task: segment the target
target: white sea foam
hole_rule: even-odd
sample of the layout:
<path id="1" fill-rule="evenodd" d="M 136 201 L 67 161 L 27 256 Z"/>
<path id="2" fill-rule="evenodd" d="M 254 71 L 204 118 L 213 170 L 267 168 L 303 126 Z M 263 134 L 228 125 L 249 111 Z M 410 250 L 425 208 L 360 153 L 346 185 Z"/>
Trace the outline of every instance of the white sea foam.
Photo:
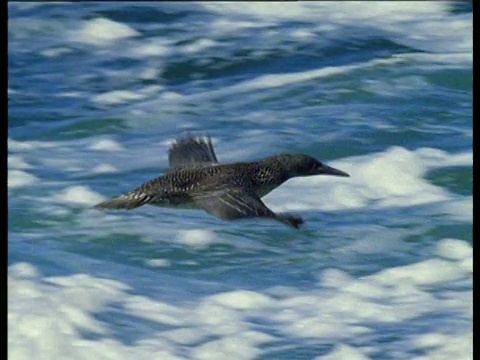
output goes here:
<path id="1" fill-rule="evenodd" d="M 32 167 L 29 163 L 24 160 L 23 157 L 16 155 L 10 155 L 12 156 L 8 156 L 8 168 L 11 169 L 23 169 L 23 170 L 27 169 L 31 169 Z"/>
<path id="2" fill-rule="evenodd" d="M 332 351 L 320 358 L 332 359 L 345 358 L 367 359 L 372 348 L 368 346 L 381 325 L 399 326 L 432 313 L 445 318 L 444 322 L 430 323 L 419 328 L 419 333 L 388 345 L 402 356 L 433 346 L 433 352 L 438 359 L 462 358 L 471 359 L 471 329 L 468 319 L 472 318 L 473 302 L 470 291 L 457 291 L 454 295 L 441 287 L 457 280 L 471 281 L 471 270 L 462 265 L 467 258 L 471 260 L 472 248 L 468 243 L 455 239 L 445 239 L 438 242 L 436 252 L 445 259 L 434 257 L 415 263 L 383 270 L 367 276 L 355 278 L 337 269 L 328 269 L 319 274 L 320 281 L 312 286 L 308 292 L 293 288 L 272 292 L 273 296 L 264 291 L 229 290 L 205 295 L 197 301 L 181 301 L 177 295 L 172 303 L 160 300 L 154 296 L 138 295 L 135 290 L 120 281 L 99 278 L 83 274 L 77 274 L 59 277 L 45 277 L 31 264 L 17 263 L 8 268 L 9 332 L 9 355 L 13 360 L 38 353 L 45 358 L 97 356 L 105 358 L 128 354 L 141 359 L 157 354 L 170 358 L 212 359 L 230 357 L 241 359 L 253 359 L 262 354 L 265 343 L 274 342 L 284 334 L 297 339 L 321 339 L 337 343 Z M 131 332 L 131 327 L 124 328 L 101 321 L 96 315 L 116 309 L 118 316 L 129 316 L 129 322 L 135 321 L 138 335 L 133 343 L 121 343 L 115 336 L 120 332 Z M 167 329 L 152 331 L 140 331 L 144 320 Z M 257 329 L 258 321 L 269 326 L 278 336 L 273 336 Z M 162 276 L 155 278 L 162 289 L 166 286 L 181 286 L 181 278 L 169 285 L 161 284 L 166 280 Z M 86 339 L 81 335 L 82 330 L 97 334 L 98 338 Z M 344 345 L 354 341 L 358 347 Z M 452 311 L 462 315 L 452 318 Z M 448 325 L 451 318 L 456 326 Z"/>
<path id="3" fill-rule="evenodd" d="M 265 334 L 251 331 L 253 332 L 242 332 L 229 337 L 223 337 L 218 340 L 213 340 L 196 347 L 192 352 L 192 358 L 201 360 L 205 359 L 206 360 L 223 360 L 227 356 L 240 360 L 255 359 L 261 352 L 257 346 L 265 342 L 264 336 L 268 338 Z"/>
<path id="4" fill-rule="evenodd" d="M 96 166 L 90 170 L 94 173 L 102 174 L 103 173 L 111 173 L 118 172 L 118 169 L 112 165 L 110 164 L 101 164 Z"/>
<path id="5" fill-rule="evenodd" d="M 142 139 L 138 138 L 138 144 L 133 143 L 134 151 L 126 152 L 124 144 L 107 137 L 100 137 L 95 140 L 89 139 L 82 139 L 46 142 L 42 141 L 17 141 L 12 139 L 8 141 L 10 161 L 9 169 L 28 171 L 27 167 L 49 169 L 66 173 L 84 173 L 88 171 L 93 173 L 118 172 L 152 166 L 158 167 L 160 176 L 162 164 L 167 164 L 167 149 L 160 146 L 156 155 L 151 157 L 151 147 L 145 147 Z M 14 175 L 23 175 L 19 173 Z"/>
<path id="6" fill-rule="evenodd" d="M 179 100 L 185 98 L 183 95 L 172 91 L 165 91 L 167 92 L 163 92 L 160 96 L 162 99 L 169 100 Z"/>
<path id="7" fill-rule="evenodd" d="M 432 67 L 440 65 L 455 68 L 469 66 L 473 63 L 473 53 L 469 52 L 464 52 L 460 53 L 448 53 L 444 54 L 432 53 L 415 53 L 397 54 L 393 56 L 397 57 L 415 61 L 429 67 L 430 70 Z"/>
<path id="8" fill-rule="evenodd" d="M 247 29 L 258 28 L 266 26 L 266 21 L 259 22 L 244 20 L 236 20 L 224 18 L 219 18 L 221 19 L 216 19 L 212 22 L 211 27 L 214 32 L 218 34 L 229 34 L 233 32 L 240 31 Z"/>
<path id="9" fill-rule="evenodd" d="M 73 205 L 92 205 L 106 199 L 99 194 L 89 189 L 88 187 L 84 186 L 76 185 L 78 186 L 70 186 L 61 191 L 53 197 L 56 199 L 56 200 L 66 204 Z"/>
<path id="10" fill-rule="evenodd" d="M 50 141 L 49 142 L 43 141 L 19 141 L 9 138 L 8 139 L 8 150 L 11 151 L 17 152 L 28 151 L 39 149 L 49 149 L 58 146 L 58 142 Z"/>
<path id="11" fill-rule="evenodd" d="M 138 74 L 139 78 L 145 80 L 156 80 L 160 78 L 161 74 L 160 75 L 161 70 L 157 67 L 148 67 L 144 69 Z"/>
<path id="12" fill-rule="evenodd" d="M 296 38 L 303 40 L 307 39 L 311 39 L 315 38 L 315 34 L 313 32 L 303 29 L 299 29 L 292 31 L 290 34 L 291 37 Z"/>
<path id="13" fill-rule="evenodd" d="M 93 150 L 102 151 L 122 151 L 123 147 L 117 142 L 113 140 L 109 139 L 99 139 L 101 140 L 96 140 L 90 145 L 89 149 Z"/>
<path id="14" fill-rule="evenodd" d="M 201 329 L 197 328 L 180 328 L 169 331 L 162 332 L 162 337 L 174 343 L 184 345 L 188 345 L 201 342 L 204 335 Z"/>
<path id="15" fill-rule="evenodd" d="M 58 94 L 57 96 L 61 97 L 70 98 L 79 98 L 86 97 L 85 93 L 80 92 L 76 91 L 70 91 L 68 92 L 63 92 Z"/>
<path id="16" fill-rule="evenodd" d="M 472 258 L 473 254 L 472 247 L 463 241 L 455 239 L 443 239 L 438 242 L 437 247 L 437 254 L 442 257 L 447 259 L 456 260 L 462 260 L 466 258 Z"/>
<path id="17" fill-rule="evenodd" d="M 372 20 L 388 15 L 392 17 L 392 21 L 401 20 L 408 20 L 418 16 L 422 16 L 427 20 L 431 18 L 436 18 L 446 10 L 447 6 L 441 3 L 420 1 L 412 2 L 413 7 L 407 7 L 400 3 L 365 3 L 361 1 L 352 1 L 347 4 L 339 2 L 330 3 L 283 3 L 273 9 L 265 3 L 255 3 L 241 4 L 225 2 L 221 3 L 206 3 L 202 5 L 209 9 L 219 13 L 223 13 L 227 12 L 231 14 L 242 15 L 247 15 L 257 20 L 263 19 L 266 14 L 268 19 L 289 21 L 293 19 L 300 20 L 315 20 L 319 18 L 332 19 L 339 21 L 349 21 L 354 20 L 363 21 L 367 19 Z"/>
<path id="18" fill-rule="evenodd" d="M 152 39 L 149 39 L 149 41 L 138 46 L 133 48 L 130 50 L 133 56 L 138 57 L 160 57 L 165 56 L 170 54 L 172 50 L 169 46 L 169 43 L 167 43 L 161 38 L 156 38 Z"/>
<path id="19" fill-rule="evenodd" d="M 52 58 L 56 58 L 69 53 L 72 53 L 73 51 L 72 49 L 65 47 L 54 47 L 56 48 L 51 48 L 41 51 L 41 54 L 46 57 Z"/>
<path id="20" fill-rule="evenodd" d="M 213 299 L 216 303 L 217 302 L 223 306 L 235 309 L 242 309 L 257 308 L 268 306 L 271 301 L 269 297 L 250 291 L 241 290 L 228 293 L 214 296 Z"/>
<path id="21" fill-rule="evenodd" d="M 348 73 L 357 70 L 384 64 L 392 64 L 403 61 L 401 58 L 391 58 L 370 60 L 366 62 L 351 65 L 324 67 L 317 69 L 290 73 L 272 74 L 258 76 L 252 80 L 246 80 L 219 90 L 215 90 L 184 96 L 185 99 L 194 100 L 215 98 L 215 97 L 253 91 L 269 89 L 293 84 L 295 83 L 311 81 L 321 78 L 326 78 Z"/>
<path id="22" fill-rule="evenodd" d="M 193 54 L 207 49 L 212 47 L 216 45 L 216 42 L 210 39 L 201 39 L 185 46 L 180 50 L 188 54 Z"/>
<path id="23" fill-rule="evenodd" d="M 391 2 L 383 3 L 369 2 L 360 2 L 322 2 L 284 3 L 280 4 L 273 9 L 268 5 L 261 3 L 238 4 L 232 3 L 202 3 L 203 6 L 214 12 L 231 14 L 229 19 L 225 19 L 214 21 L 211 28 L 221 32 L 227 32 L 261 26 L 266 27 L 277 22 L 296 20 L 314 24 L 316 28 L 327 36 L 335 37 L 337 26 L 344 24 L 361 27 L 372 33 L 386 33 L 397 42 L 423 50 L 439 53 L 471 53 L 472 46 L 471 27 L 471 14 L 462 14 L 446 17 L 449 4 L 445 2 L 420 1 L 412 2 L 410 7 L 402 3 Z M 368 22 L 368 28 L 364 27 Z"/>
<path id="24" fill-rule="evenodd" d="M 382 97 L 403 97 L 405 98 L 414 94 L 419 94 L 429 89 L 430 85 L 422 76 L 404 76 L 400 78 L 376 80 L 367 79 L 363 81 L 363 85 L 361 89 L 375 94 Z"/>
<path id="25" fill-rule="evenodd" d="M 41 3 L 29 2 L 12 2 L 8 4 L 8 7 L 13 7 L 19 10 L 25 11 L 34 9 L 34 8 L 42 6 L 42 4 Z M 64 4 L 61 2 L 59 2 L 59 4 Z"/>
<path id="26" fill-rule="evenodd" d="M 28 263 L 22 262 L 18 263 L 17 263 L 13 266 L 9 267 L 9 274 L 18 278 L 38 278 L 40 274 L 36 268 L 32 265 Z"/>
<path id="27" fill-rule="evenodd" d="M 414 337 L 413 341 L 415 348 L 427 354 L 428 355 L 415 357 L 418 360 L 445 359 L 454 358 L 463 353 L 466 359 L 473 359 L 473 335 L 467 335 L 463 337 L 455 337 L 453 340 L 449 338 L 449 334 L 431 333 L 433 334 L 422 335 Z M 449 344 L 449 346 L 444 346 L 445 342 Z"/>
<path id="28" fill-rule="evenodd" d="M 429 148 L 420 148 L 415 151 L 422 159 L 422 162 L 430 169 L 434 169 L 439 167 L 456 166 L 473 166 L 473 152 L 467 152 L 455 154 L 449 154 L 446 152 L 439 149 Z"/>
<path id="29" fill-rule="evenodd" d="M 95 45 L 101 45 L 103 46 L 111 44 L 119 40 L 139 35 L 138 32 L 127 25 L 104 18 L 96 18 L 85 22 L 79 29 L 72 31 L 68 34 L 69 39 L 72 41 Z"/>
<path id="30" fill-rule="evenodd" d="M 21 170 L 9 170 L 8 173 L 8 178 L 7 185 L 8 183 L 8 188 L 15 188 L 22 187 L 33 184 L 39 180 L 38 178 L 25 171 Z"/>
<path id="31" fill-rule="evenodd" d="M 402 267 L 398 267 L 385 270 L 382 275 L 377 277 L 377 279 L 384 283 L 393 284 L 399 284 L 403 283 L 407 284 L 426 285 L 432 285 L 457 280 L 465 275 L 465 271 L 456 264 L 445 260 L 437 259 L 429 259 L 415 264 Z"/>
<path id="32" fill-rule="evenodd" d="M 326 287 L 341 288 L 345 286 L 353 280 L 349 275 L 342 271 L 337 269 L 327 269 L 322 273 L 322 277 L 321 281 L 323 286 Z"/>
<path id="33" fill-rule="evenodd" d="M 317 357 L 313 360 L 342 360 L 346 359 L 353 360 L 369 360 L 371 357 L 366 356 L 362 351 L 351 346 L 343 344 L 337 344 L 331 352 L 326 355 Z"/>
<path id="34" fill-rule="evenodd" d="M 114 105 L 129 102 L 133 100 L 137 100 L 145 98 L 145 95 L 140 93 L 126 90 L 115 90 L 111 91 L 96 95 L 91 98 L 94 103 L 105 105 Z"/>
<path id="35" fill-rule="evenodd" d="M 160 323 L 175 326 L 181 326 L 187 324 L 187 319 L 182 315 L 185 315 L 184 311 L 185 310 L 178 306 L 172 305 L 143 296 L 132 296 L 126 300 L 124 306 L 125 310 L 138 317 L 141 318 Z"/>
<path id="36" fill-rule="evenodd" d="M 215 242 L 217 239 L 215 232 L 208 230 L 203 230 L 197 229 L 199 230 L 180 230 L 175 242 L 189 246 L 202 248 L 203 247 L 207 247 L 211 244 Z"/>
<path id="37" fill-rule="evenodd" d="M 20 141 L 17 141 L 10 138 L 8 138 L 8 147 L 9 151 L 28 151 L 34 149 L 34 146 L 29 142 L 23 141 L 25 142 Z"/>
<path id="38" fill-rule="evenodd" d="M 166 259 L 151 259 L 146 261 L 146 264 L 152 267 L 169 267 L 171 264 L 170 260 Z"/>
<path id="39" fill-rule="evenodd" d="M 150 96 L 154 94 L 159 92 L 159 91 L 164 89 L 164 87 L 160 85 L 151 85 L 144 87 L 139 90 L 140 93 L 146 96 Z"/>
<path id="40" fill-rule="evenodd" d="M 473 222 L 473 196 L 468 196 L 459 199 L 455 199 L 450 201 L 446 201 L 438 204 L 437 212 L 442 214 L 446 214 L 455 220 L 460 221 L 469 222 Z"/>
<path id="41" fill-rule="evenodd" d="M 87 331 L 97 334 L 106 334 L 105 326 L 95 318 L 92 312 L 102 307 L 105 303 L 117 298 L 121 299 L 123 292 L 127 287 L 122 284 L 109 280 L 98 279 L 87 275 L 77 275 L 61 278 L 49 278 L 43 281 L 38 272 L 30 264 L 18 263 L 9 267 L 8 283 L 9 295 L 8 300 L 9 316 L 9 357 L 13 359 L 36 358 L 40 359 L 72 357 L 72 353 L 81 339 L 80 331 Z"/>

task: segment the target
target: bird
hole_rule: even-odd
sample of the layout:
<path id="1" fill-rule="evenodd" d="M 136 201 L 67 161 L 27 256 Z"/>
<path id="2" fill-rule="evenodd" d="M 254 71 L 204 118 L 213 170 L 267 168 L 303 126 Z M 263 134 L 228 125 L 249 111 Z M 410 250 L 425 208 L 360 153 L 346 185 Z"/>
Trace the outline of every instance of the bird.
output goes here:
<path id="1" fill-rule="evenodd" d="M 176 140 L 168 150 L 169 160 L 169 169 L 161 176 L 153 179 L 133 190 L 95 205 L 95 209 L 134 209 L 147 204 L 162 207 L 194 208 L 201 209 L 212 215 L 227 221 L 245 218 L 270 218 L 296 229 L 305 222 L 302 218 L 289 214 L 272 212 L 260 199 L 291 178 L 302 176 L 325 175 L 349 177 L 347 173 L 324 164 L 312 157 L 304 154 L 283 154 L 275 155 L 256 161 L 250 162 L 220 163 L 217 159 L 210 136 L 200 137 L 187 132 L 185 136 Z"/>

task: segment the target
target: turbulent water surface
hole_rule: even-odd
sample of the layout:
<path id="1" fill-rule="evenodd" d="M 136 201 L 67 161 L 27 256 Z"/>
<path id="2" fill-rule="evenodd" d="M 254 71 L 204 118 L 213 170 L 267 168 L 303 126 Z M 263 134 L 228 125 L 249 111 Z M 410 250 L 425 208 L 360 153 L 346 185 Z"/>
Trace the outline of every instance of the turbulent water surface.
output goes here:
<path id="1" fill-rule="evenodd" d="M 422 2 L 161 3 L 9 3 L 8 34 L 8 321 L 8 359 L 472 359 L 472 12 L 470 3 Z M 252 219 L 226 223 L 200 210 L 163 209 L 147 206 L 128 212 L 99 211 L 92 208 L 98 202 L 130 190 L 166 171 L 170 143 L 187 132 L 211 135 L 220 162 L 249 161 L 279 153 L 306 153 L 350 174 L 350 178 L 315 176 L 290 180 L 263 199 L 270 208 L 299 215 L 307 222 L 299 232 L 274 221 Z"/>

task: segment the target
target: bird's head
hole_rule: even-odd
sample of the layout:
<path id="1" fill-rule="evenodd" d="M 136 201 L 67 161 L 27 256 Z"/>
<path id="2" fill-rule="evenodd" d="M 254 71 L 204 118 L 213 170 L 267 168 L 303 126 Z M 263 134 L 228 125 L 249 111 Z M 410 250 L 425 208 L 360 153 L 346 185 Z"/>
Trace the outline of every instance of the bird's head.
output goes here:
<path id="1" fill-rule="evenodd" d="M 350 177 L 347 173 L 324 164 L 314 158 L 307 155 L 301 154 L 287 154 L 285 155 L 277 155 L 276 160 L 280 162 L 284 167 L 288 174 L 292 177 L 301 176 L 324 175 L 328 175 L 346 177 Z"/>

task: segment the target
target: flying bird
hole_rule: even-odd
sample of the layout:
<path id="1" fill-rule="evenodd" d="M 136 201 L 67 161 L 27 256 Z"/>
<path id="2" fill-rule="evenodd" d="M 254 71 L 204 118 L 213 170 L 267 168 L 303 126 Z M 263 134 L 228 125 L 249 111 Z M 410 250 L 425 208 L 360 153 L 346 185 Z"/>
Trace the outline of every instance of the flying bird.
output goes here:
<path id="1" fill-rule="evenodd" d="M 288 214 L 272 212 L 260 199 L 292 177 L 326 175 L 349 177 L 347 173 L 324 164 L 310 156 L 302 154 L 284 154 L 271 156 L 259 161 L 223 164 L 218 162 L 210 137 L 194 137 L 188 132 L 185 137 L 177 140 L 169 150 L 169 169 L 164 175 L 151 180 L 129 192 L 96 205 L 96 209 L 133 209 L 147 204 L 162 207 L 197 208 L 205 210 L 207 213 L 225 220 L 233 220 L 243 218 L 261 217 L 274 219 L 294 228 L 298 229 L 304 221 L 299 217 Z"/>

